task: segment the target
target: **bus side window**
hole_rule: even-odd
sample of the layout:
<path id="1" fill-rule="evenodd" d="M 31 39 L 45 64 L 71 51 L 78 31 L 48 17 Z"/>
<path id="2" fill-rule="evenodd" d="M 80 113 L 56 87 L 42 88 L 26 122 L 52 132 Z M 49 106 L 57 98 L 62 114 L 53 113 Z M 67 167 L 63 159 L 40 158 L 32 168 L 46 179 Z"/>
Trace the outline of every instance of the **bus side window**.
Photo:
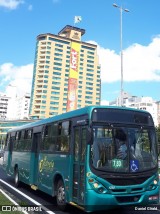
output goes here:
<path id="1" fill-rule="evenodd" d="M 47 124 L 47 125 L 43 127 L 42 133 L 42 137 L 41 150 L 43 151 L 50 152 L 51 148 L 51 142 L 52 144 L 51 135 L 51 124 Z"/>
<path id="2" fill-rule="evenodd" d="M 32 131 L 33 133 L 32 129 L 27 129 L 29 130 L 25 130 L 25 135 L 24 136 L 25 142 L 23 148 L 24 151 L 30 151 L 31 149 L 31 145 L 32 141 L 31 143 L 32 135 Z"/>
<path id="3" fill-rule="evenodd" d="M 21 140 L 24 139 L 25 134 L 25 130 L 22 130 L 21 135 Z"/>
<path id="4" fill-rule="evenodd" d="M 15 142 L 13 146 L 13 150 L 17 150 L 18 146 L 19 134 L 19 132 L 16 132 L 15 137 Z"/>
<path id="5" fill-rule="evenodd" d="M 5 143 L 5 150 L 8 150 L 9 148 L 10 136 L 10 134 L 7 134 L 6 140 Z"/>
<path id="6" fill-rule="evenodd" d="M 18 151 L 22 151 L 23 150 L 23 146 L 24 142 L 23 139 L 24 141 L 25 130 L 23 130 L 19 132 L 18 137 L 18 142 L 16 143 L 17 145 L 16 150 Z"/>
<path id="7" fill-rule="evenodd" d="M 15 136 L 11 136 L 10 138 L 9 147 L 9 151 L 12 151 L 15 143 Z"/>
<path id="8" fill-rule="evenodd" d="M 70 121 L 66 121 L 59 123 L 58 128 L 58 136 L 56 146 L 56 151 L 63 152 L 68 152 L 69 150 L 69 145 L 70 137 L 69 139 L 70 129 Z"/>

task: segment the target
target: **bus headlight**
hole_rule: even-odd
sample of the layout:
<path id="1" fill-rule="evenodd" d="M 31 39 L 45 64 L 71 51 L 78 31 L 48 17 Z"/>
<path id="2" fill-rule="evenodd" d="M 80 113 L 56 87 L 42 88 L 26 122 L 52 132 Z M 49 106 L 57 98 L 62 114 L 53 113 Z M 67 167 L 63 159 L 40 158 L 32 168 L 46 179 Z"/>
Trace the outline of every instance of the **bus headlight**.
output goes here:
<path id="1" fill-rule="evenodd" d="M 93 178 L 89 178 L 88 181 L 88 182 L 90 185 L 94 190 L 95 191 L 99 193 L 107 193 L 107 189 L 100 183 L 94 179 Z"/>
<path id="2" fill-rule="evenodd" d="M 156 185 L 158 184 L 158 181 L 156 180 L 155 179 L 153 183 Z"/>
<path id="3" fill-rule="evenodd" d="M 158 180 L 156 179 L 149 185 L 148 190 L 151 190 L 149 191 L 156 189 L 158 185 Z"/>
<path id="4" fill-rule="evenodd" d="M 94 182 L 96 183 L 93 183 L 94 188 L 96 188 L 97 189 L 99 185 L 97 184 L 99 183 Z"/>

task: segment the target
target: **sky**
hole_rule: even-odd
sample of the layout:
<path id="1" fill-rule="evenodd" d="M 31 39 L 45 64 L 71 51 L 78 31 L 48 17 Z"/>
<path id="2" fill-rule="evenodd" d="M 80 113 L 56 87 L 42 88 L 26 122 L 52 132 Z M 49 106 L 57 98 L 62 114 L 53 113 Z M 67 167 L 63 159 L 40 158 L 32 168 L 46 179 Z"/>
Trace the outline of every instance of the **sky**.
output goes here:
<path id="1" fill-rule="evenodd" d="M 99 62 L 101 65 L 101 78 L 102 82 L 101 95 L 101 100 L 103 105 L 107 101 L 113 101 L 120 95 L 121 85 L 121 70 L 120 21 L 120 9 L 113 6 L 113 2 L 124 9 L 129 9 L 129 12 L 122 11 L 122 27 L 123 73 L 123 90 L 134 96 L 152 97 L 156 101 L 160 101 L 160 29 L 159 25 L 160 15 L 159 11 L 160 5 L 160 0 L 83 0 L 79 1 L 71 0 L 0 0 L 0 92 L 5 92 L 7 85 L 11 84 L 17 86 L 18 94 L 21 95 L 26 92 L 30 93 L 31 89 L 34 59 L 35 57 L 36 38 L 39 34 L 46 33 L 50 33 L 57 34 L 65 25 L 74 25 L 74 16 L 82 16 L 82 21 L 76 24 L 75 26 L 86 30 L 86 34 L 82 36 L 82 41 L 97 44 L 97 51 L 99 58 Z"/>

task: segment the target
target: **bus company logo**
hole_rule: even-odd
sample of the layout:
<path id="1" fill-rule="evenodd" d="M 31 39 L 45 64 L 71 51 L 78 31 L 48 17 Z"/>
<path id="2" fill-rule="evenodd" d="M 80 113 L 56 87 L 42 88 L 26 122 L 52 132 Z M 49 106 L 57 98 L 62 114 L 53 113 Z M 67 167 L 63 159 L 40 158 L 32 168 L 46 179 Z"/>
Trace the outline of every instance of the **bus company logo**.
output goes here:
<path id="1" fill-rule="evenodd" d="M 47 160 L 47 156 L 44 156 L 44 158 L 40 160 L 39 165 L 39 171 L 42 172 L 44 170 L 49 171 L 53 170 L 54 166 L 54 162 L 53 161 L 49 161 Z"/>
<path id="2" fill-rule="evenodd" d="M 114 186 L 109 186 L 109 189 L 113 190 L 117 187 Z"/>
<path id="3" fill-rule="evenodd" d="M 71 53 L 71 68 L 76 71 L 77 71 L 78 67 L 78 51 L 76 51 L 76 50 L 72 48 Z"/>

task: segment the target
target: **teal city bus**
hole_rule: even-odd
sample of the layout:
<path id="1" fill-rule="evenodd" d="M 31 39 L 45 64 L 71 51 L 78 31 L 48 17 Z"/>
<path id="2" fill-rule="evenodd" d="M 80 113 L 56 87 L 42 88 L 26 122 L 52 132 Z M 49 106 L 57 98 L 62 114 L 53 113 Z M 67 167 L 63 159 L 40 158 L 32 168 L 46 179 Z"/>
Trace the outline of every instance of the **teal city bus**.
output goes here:
<path id="1" fill-rule="evenodd" d="M 87 212 L 114 208 L 120 206 L 127 206 L 149 205 L 159 203 L 158 168 L 158 154 L 156 133 L 152 117 L 148 112 L 124 107 L 98 106 L 91 106 L 76 110 L 52 117 L 34 122 L 9 130 L 7 134 L 4 157 L 4 167 L 8 175 L 13 177 L 16 187 L 21 182 L 28 184 L 35 190 L 40 190 L 52 196 L 56 196 L 57 204 L 60 209 L 64 210 L 69 204 L 77 206 Z"/>

